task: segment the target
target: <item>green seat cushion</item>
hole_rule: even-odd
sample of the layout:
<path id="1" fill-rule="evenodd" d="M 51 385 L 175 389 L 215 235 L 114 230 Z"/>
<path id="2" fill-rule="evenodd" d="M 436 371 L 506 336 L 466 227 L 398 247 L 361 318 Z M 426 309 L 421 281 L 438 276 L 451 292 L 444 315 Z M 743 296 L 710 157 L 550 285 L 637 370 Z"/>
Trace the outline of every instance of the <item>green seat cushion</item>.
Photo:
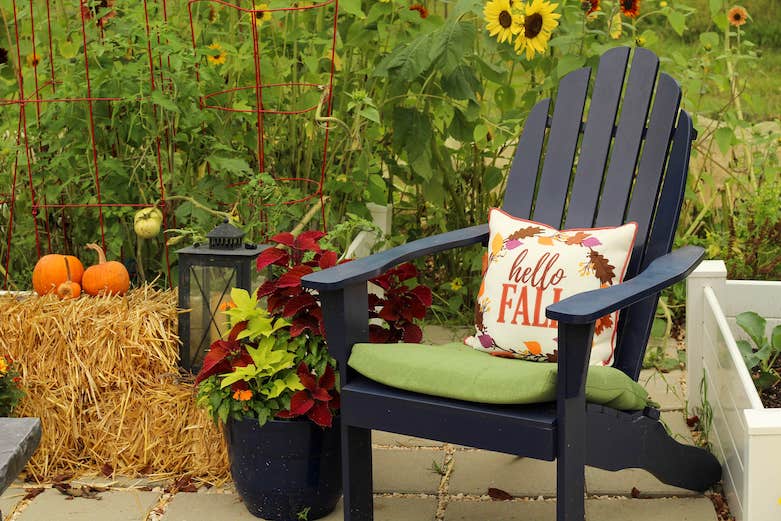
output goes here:
<path id="1" fill-rule="evenodd" d="M 396 344 L 355 344 L 348 365 L 359 373 L 375 381 L 392 387 L 430 395 L 481 403 L 498 404 L 531 404 L 556 400 L 557 364 L 498 358 L 459 343 L 431 345 L 400 343 Z M 617 368 L 602 366 L 589 366 L 586 387 L 586 401 L 622 410 L 641 410 L 650 403 L 646 390 Z"/>

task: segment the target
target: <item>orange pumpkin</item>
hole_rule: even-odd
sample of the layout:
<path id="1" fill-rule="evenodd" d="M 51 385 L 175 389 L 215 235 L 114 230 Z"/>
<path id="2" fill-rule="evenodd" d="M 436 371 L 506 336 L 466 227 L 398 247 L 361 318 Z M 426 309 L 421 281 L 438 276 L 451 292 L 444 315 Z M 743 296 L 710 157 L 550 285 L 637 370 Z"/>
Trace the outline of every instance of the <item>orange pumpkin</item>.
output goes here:
<path id="1" fill-rule="evenodd" d="M 69 258 L 68 260 L 67 256 L 64 260 L 65 262 L 68 280 L 60 284 L 57 288 L 56 292 L 60 299 L 78 298 L 82 290 L 80 284 L 71 280 L 72 271 L 71 273 Z"/>
<path id="2" fill-rule="evenodd" d="M 103 249 L 93 243 L 87 245 L 87 248 L 94 250 L 98 253 L 98 264 L 91 266 L 84 271 L 81 285 L 84 292 L 93 296 L 103 293 L 122 295 L 128 291 L 130 283 L 129 274 L 127 270 L 122 263 L 115 261 L 107 261 Z"/>
<path id="3" fill-rule="evenodd" d="M 80 283 L 84 272 L 83 264 L 75 256 L 55 254 L 49 254 L 40 258 L 36 264 L 33 271 L 32 280 L 34 290 L 40 295 L 51 293 L 56 291 L 59 285 L 69 280 L 76 283 Z M 68 275 L 68 269 L 70 269 L 70 278 Z"/>

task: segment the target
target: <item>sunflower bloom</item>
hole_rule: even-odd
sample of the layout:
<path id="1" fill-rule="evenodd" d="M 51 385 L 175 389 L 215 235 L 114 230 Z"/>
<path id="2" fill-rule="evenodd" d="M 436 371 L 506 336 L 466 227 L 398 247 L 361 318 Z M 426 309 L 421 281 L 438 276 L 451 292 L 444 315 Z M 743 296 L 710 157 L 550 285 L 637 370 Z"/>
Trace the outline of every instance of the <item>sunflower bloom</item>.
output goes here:
<path id="1" fill-rule="evenodd" d="M 37 53 L 32 53 L 28 55 L 27 54 L 26 60 L 29 66 L 32 67 L 37 67 L 40 62 L 41 58 L 40 57 Z"/>
<path id="2" fill-rule="evenodd" d="M 588 17 L 600 9 L 600 0 L 582 0 L 581 7 L 583 11 L 585 11 L 587 17 Z"/>
<path id="3" fill-rule="evenodd" d="M 640 0 L 620 0 L 619 4 L 621 12 L 626 16 L 630 18 L 636 18 L 639 14 Z"/>
<path id="4" fill-rule="evenodd" d="M 235 400 L 242 401 L 247 401 L 251 399 L 254 393 L 250 390 L 236 390 L 232 395 Z"/>
<path id="5" fill-rule="evenodd" d="M 545 0 L 535 0 L 525 6 L 523 14 L 522 28 L 515 41 L 515 50 L 519 55 L 525 53 L 528 60 L 532 59 L 536 53 L 543 54 L 546 50 L 553 30 L 558 26 L 561 14 L 553 12 L 559 5 Z"/>
<path id="6" fill-rule="evenodd" d="M 269 7 L 267 3 L 261 3 L 259 4 L 255 4 L 253 8 L 254 9 L 252 14 L 255 21 L 256 25 L 258 25 L 265 21 L 270 21 L 272 18 L 272 12 L 268 11 Z"/>
<path id="7" fill-rule="evenodd" d="M 486 23 L 486 28 L 489 32 L 490 36 L 496 36 L 498 41 L 501 43 L 506 41 L 511 42 L 514 35 L 521 33 L 523 17 L 511 8 L 511 0 L 491 0 L 485 5 L 484 12 L 484 16 Z"/>
<path id="8" fill-rule="evenodd" d="M 5 375 L 8 369 L 8 365 L 5 358 L 1 356 L 0 357 L 0 375 Z"/>
<path id="9" fill-rule="evenodd" d="M 417 11 L 422 19 L 423 19 L 427 18 L 429 14 L 427 9 L 424 5 L 417 3 L 416 4 L 412 4 L 409 8 L 410 10 Z"/>
<path id="10" fill-rule="evenodd" d="M 728 11 L 727 16 L 729 24 L 735 27 L 739 27 L 745 24 L 749 16 L 745 8 L 741 6 L 734 6 Z"/>
<path id="11" fill-rule="evenodd" d="M 225 63 L 227 59 L 227 53 L 222 47 L 219 43 L 214 42 L 207 47 L 212 51 L 212 52 L 207 55 L 207 61 L 213 65 L 217 65 Z"/>

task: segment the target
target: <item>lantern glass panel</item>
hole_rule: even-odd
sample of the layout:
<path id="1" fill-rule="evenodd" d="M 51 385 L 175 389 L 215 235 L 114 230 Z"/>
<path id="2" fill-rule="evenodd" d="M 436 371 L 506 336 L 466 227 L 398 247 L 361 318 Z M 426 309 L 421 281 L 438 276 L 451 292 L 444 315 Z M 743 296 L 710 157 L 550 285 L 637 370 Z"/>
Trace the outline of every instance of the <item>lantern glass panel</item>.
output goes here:
<path id="1" fill-rule="evenodd" d="M 228 309 L 231 302 L 230 293 L 232 288 L 237 286 L 237 269 L 230 267 L 196 266 L 190 266 L 190 285 L 189 289 L 190 319 L 190 359 L 192 367 L 201 367 L 204 356 L 212 342 L 226 336 L 229 331 L 228 319 L 224 312 Z"/>

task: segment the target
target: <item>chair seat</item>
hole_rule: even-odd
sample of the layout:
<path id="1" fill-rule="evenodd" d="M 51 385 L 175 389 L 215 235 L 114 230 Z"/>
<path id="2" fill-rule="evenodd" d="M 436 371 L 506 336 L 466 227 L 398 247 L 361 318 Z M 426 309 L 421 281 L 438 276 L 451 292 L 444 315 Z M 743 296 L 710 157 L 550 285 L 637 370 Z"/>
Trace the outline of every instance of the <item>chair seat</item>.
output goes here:
<path id="1" fill-rule="evenodd" d="M 428 395 L 484 404 L 513 405 L 553 402 L 556 397 L 557 364 L 533 362 L 495 357 L 458 343 L 431 345 L 401 343 L 397 344 L 356 344 L 347 365 L 370 379 L 391 387 Z M 612 367 L 590 366 L 586 384 L 586 401 L 621 410 L 642 410 L 649 404 L 648 395 L 644 388 L 621 371 Z"/>
<path id="2" fill-rule="evenodd" d="M 556 405 L 550 402 L 532 405 L 487 405 L 434 396 L 429 396 L 387 386 L 360 375 L 355 375 L 341 389 L 341 420 L 343 426 L 347 425 L 399 433 L 451 443 L 551 461 L 556 458 Z M 487 432 L 496 432 L 496 436 L 486 437 Z"/>

